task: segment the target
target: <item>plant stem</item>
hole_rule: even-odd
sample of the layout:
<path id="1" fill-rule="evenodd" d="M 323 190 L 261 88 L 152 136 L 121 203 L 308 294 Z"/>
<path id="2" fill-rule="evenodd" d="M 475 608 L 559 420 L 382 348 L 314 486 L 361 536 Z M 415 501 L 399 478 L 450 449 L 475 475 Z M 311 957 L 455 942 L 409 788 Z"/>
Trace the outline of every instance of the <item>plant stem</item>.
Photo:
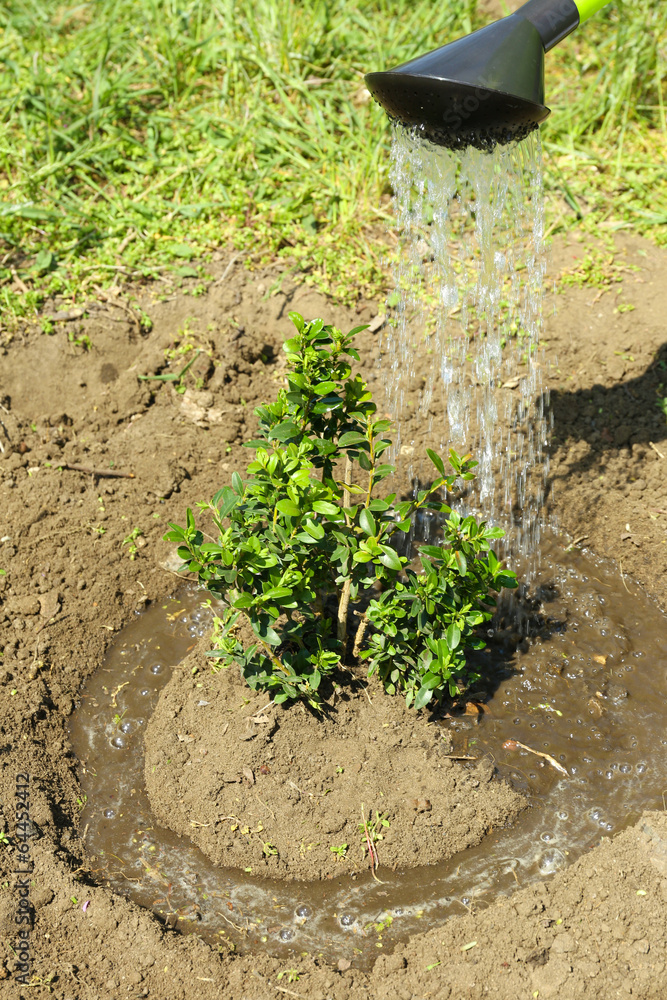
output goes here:
<path id="1" fill-rule="evenodd" d="M 365 633 L 369 624 L 369 620 L 366 613 L 361 615 L 355 638 L 353 649 L 353 655 L 356 659 L 359 656 L 360 648 L 364 638 Z"/>
<path id="2" fill-rule="evenodd" d="M 351 567 L 348 571 L 348 575 L 344 581 L 338 608 L 337 625 L 337 637 L 342 649 L 342 659 L 345 661 L 347 632 L 347 617 L 349 602 L 351 581 L 350 577 Z M 347 485 L 350 481 L 352 470 L 352 461 L 347 453 L 346 458 L 344 477 L 343 506 L 346 508 L 350 506 L 350 495 Z M 350 522 L 349 515 L 345 513 L 346 521 L 349 527 Z"/>

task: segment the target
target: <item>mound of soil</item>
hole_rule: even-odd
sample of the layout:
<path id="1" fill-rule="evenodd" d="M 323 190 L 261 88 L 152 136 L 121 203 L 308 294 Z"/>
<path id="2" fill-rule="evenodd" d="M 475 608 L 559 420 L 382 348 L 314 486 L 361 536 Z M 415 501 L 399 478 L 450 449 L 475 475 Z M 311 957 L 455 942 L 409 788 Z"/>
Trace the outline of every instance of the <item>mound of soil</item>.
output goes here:
<path id="1" fill-rule="evenodd" d="M 265 870 L 269 876 L 302 879 L 332 877 L 369 868 L 365 837 L 359 828 L 363 815 L 381 839 L 376 845 L 380 865 L 395 868 L 435 863 L 481 841 L 486 832 L 514 821 L 524 801 L 503 782 L 492 781 L 494 766 L 486 760 L 467 772 L 449 758 L 448 736 L 436 725 L 406 708 L 403 699 L 386 696 L 380 684 L 358 683 L 342 692 L 333 710 L 320 719 L 301 705 L 286 708 L 270 704 L 265 693 L 252 693 L 234 667 L 211 675 L 205 642 L 182 663 L 162 692 L 145 735 L 145 777 L 152 809 L 161 824 L 194 841 L 216 864 Z M 331 850 L 346 844 L 345 854 Z"/>
<path id="2" fill-rule="evenodd" d="M 249 458 L 241 443 L 254 435 L 253 406 L 272 395 L 290 308 L 350 330 L 381 312 L 377 303 L 360 302 L 354 311 L 333 306 L 307 286 L 298 287 L 276 269 L 254 274 L 222 252 L 210 268 L 215 280 L 205 295 L 193 295 L 195 281 L 164 297 L 162 285 L 134 289 L 136 304 L 153 322 L 149 331 L 125 294 L 95 298 L 65 315 L 59 302 L 48 303 L 55 331 L 48 337 L 36 322 L 2 334 L 0 345 L 0 751 L 0 933 L 0 995 L 15 1000 L 48 991 L 57 1000 L 133 997 L 265 1000 L 288 992 L 311 999 L 359 1000 L 372 997 L 515 1000 L 526 995 L 562 999 L 625 997 L 660 1000 L 667 994 L 665 820 L 654 815 L 593 851 L 570 869 L 497 905 L 459 917 L 383 957 L 372 970 L 326 968 L 317 957 L 294 957 L 297 979 L 277 978 L 288 963 L 265 955 L 223 956 L 194 936 L 185 938 L 164 928 L 154 915 L 97 884 L 96 861 L 86 850 L 86 813 L 67 736 L 67 721 L 84 681 L 99 666 L 114 635 L 137 611 L 175 589 L 168 545 L 161 540 L 168 521 L 183 522 L 185 508 L 211 496 Z M 667 423 L 660 406 L 667 382 L 667 253 L 644 241 L 619 237 L 613 263 L 600 287 L 567 287 L 545 302 L 545 382 L 551 393 L 554 422 L 549 472 L 550 490 L 544 514 L 594 552 L 616 556 L 627 588 L 645 587 L 663 607 L 667 604 Z M 19 894 L 15 796 L 17 775 L 30 774 L 31 986 L 19 983 L 14 972 Z M 244 803 L 263 796 L 260 781 L 272 780 L 282 796 L 288 756 L 260 761 L 259 735 L 234 747 L 242 781 L 218 782 Z M 355 774 L 327 745 L 333 728 L 313 751 L 332 763 L 299 761 L 298 787 L 303 776 L 322 784 L 333 773 L 333 790 Z M 390 412 L 376 367 L 381 331 L 358 338 L 365 371 L 382 407 Z M 423 756 L 435 738 L 415 717 L 401 734 L 422 775 L 433 767 Z M 136 378 L 181 370 L 186 342 L 201 351 L 182 394 L 174 383 Z M 573 240 L 554 247 L 551 276 L 577 268 L 587 248 Z M 174 703 L 182 709 L 185 737 L 206 723 L 186 686 Z M 402 433 L 416 453 L 430 442 L 427 424 L 413 418 Z M 491 803 L 499 787 L 481 778 L 479 788 L 465 788 L 465 802 Z M 429 790 L 432 811 L 411 813 L 416 827 L 446 813 Z M 444 782 L 471 780 L 460 764 L 442 765 Z M 372 807 L 363 784 L 346 821 L 355 824 L 361 803 Z M 360 759 L 374 760 L 374 742 L 365 733 L 357 748 Z M 178 799 L 180 766 L 173 766 L 172 802 Z M 223 681 L 206 675 L 207 692 L 206 701 Z M 358 830 L 349 837 L 327 834 L 358 849 Z M 389 857 L 389 835 L 379 844 L 381 864 Z M 256 784 L 245 785 L 244 767 L 251 769 Z M 211 799 L 210 816 L 217 823 L 219 810 Z M 470 841 L 462 823 L 460 848 Z M 386 711 L 371 689 L 375 709 Z M 186 754 L 194 744 L 176 740 Z M 425 352 L 417 367 L 433 363 Z"/>

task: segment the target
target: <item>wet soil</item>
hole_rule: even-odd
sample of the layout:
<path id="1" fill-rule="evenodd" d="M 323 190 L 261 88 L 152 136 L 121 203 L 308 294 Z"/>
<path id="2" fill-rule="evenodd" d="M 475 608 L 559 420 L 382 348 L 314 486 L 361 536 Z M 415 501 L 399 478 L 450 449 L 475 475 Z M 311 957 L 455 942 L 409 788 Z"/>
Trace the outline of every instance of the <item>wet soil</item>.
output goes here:
<path id="1" fill-rule="evenodd" d="M 86 851 L 79 778 L 66 727 L 82 684 L 98 668 L 115 633 L 145 607 L 173 592 L 176 583 L 168 545 L 160 540 L 168 520 L 182 521 L 185 507 L 209 496 L 248 458 L 241 443 L 253 434 L 253 406 L 272 392 L 289 308 L 348 327 L 374 319 L 379 305 L 362 301 L 354 311 L 335 307 L 280 272 L 250 273 L 221 253 L 215 283 L 203 297 L 184 294 L 159 302 L 154 289 L 137 289 L 138 303 L 154 324 L 148 332 L 124 295 L 88 305 L 84 317 L 58 320 L 50 337 L 33 325 L 4 337 L 0 365 L 0 511 L 0 622 L 3 657 L 0 673 L 1 825 L 11 844 L 0 848 L 0 921 L 4 951 L 0 972 L 0 996 L 35 996 L 35 986 L 59 998 L 141 996 L 262 998 L 277 995 L 439 997 L 631 996 L 657 1000 L 667 989 L 664 906 L 667 901 L 664 818 L 655 812 L 545 882 L 518 891 L 508 902 L 473 911 L 402 945 L 367 972 L 344 960 L 340 969 L 313 956 L 286 959 L 252 953 L 238 957 L 165 927 L 153 914 L 97 884 L 96 862 Z M 546 516 L 593 552 L 617 558 L 619 580 L 632 593 L 643 587 L 664 608 L 667 602 L 667 476 L 667 421 L 657 404 L 665 395 L 667 348 L 664 333 L 667 255 L 646 242 L 619 239 L 606 288 L 568 287 L 547 300 L 545 383 L 550 387 L 554 420 Z M 16 780 L 30 774 L 30 899 L 33 911 L 31 987 L 18 984 L 14 971 L 19 895 L 15 830 Z M 139 380 L 137 376 L 179 372 L 189 355 L 164 356 L 188 343 L 201 350 L 182 395 L 168 382 Z M 586 248 L 574 242 L 553 248 L 552 276 L 577 268 Z M 374 389 L 380 331 L 363 333 L 359 346 Z M 418 450 L 427 444 L 416 424 L 402 435 Z M 301 875 L 314 879 L 322 867 L 304 857 Z M 390 770 L 377 761 L 378 780 L 391 784 Z M 132 478 L 106 478 L 93 472 L 132 474 Z"/>
<path id="2" fill-rule="evenodd" d="M 356 684 L 356 691 L 345 691 L 325 720 L 305 711 L 268 707 L 265 693 L 248 692 L 241 677 L 230 670 L 211 676 L 204 657 L 204 646 L 185 661 L 164 690 L 146 733 L 146 781 L 153 812 L 161 824 L 190 837 L 215 863 L 259 866 L 268 876 L 295 879 L 329 878 L 369 869 L 368 848 L 359 824 L 365 819 L 380 838 L 376 850 L 383 866 L 393 868 L 436 863 L 479 841 L 489 829 L 512 822 L 522 807 L 521 797 L 500 781 L 487 786 L 494 772 L 489 760 L 464 773 L 449 756 L 449 741 L 424 713 L 418 718 L 396 699 L 385 695 L 380 684 Z M 189 769 L 204 747 L 211 748 L 198 766 Z"/>

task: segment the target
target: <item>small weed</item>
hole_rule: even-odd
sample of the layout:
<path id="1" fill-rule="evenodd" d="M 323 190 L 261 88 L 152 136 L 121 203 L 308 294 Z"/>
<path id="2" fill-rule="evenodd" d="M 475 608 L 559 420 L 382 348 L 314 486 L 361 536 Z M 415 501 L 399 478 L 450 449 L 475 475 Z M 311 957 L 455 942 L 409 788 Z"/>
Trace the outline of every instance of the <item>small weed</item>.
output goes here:
<path id="1" fill-rule="evenodd" d="M 135 527 L 121 543 L 123 547 L 128 545 L 128 554 L 131 561 L 135 559 L 138 551 L 138 547 L 136 543 L 137 540 L 143 533 L 139 527 Z"/>
<path id="2" fill-rule="evenodd" d="M 663 397 L 655 403 L 660 409 L 667 419 L 667 397 Z"/>
<path id="3" fill-rule="evenodd" d="M 361 837 L 364 842 L 368 839 L 374 844 L 384 839 L 382 829 L 388 829 L 391 825 L 385 813 L 381 814 L 376 811 L 374 820 L 364 818 L 358 827 Z M 363 816 L 363 806 L 362 808 L 362 818 Z"/>
<path id="4" fill-rule="evenodd" d="M 191 358 L 179 372 L 175 373 L 168 373 L 156 375 L 141 375 L 137 377 L 141 380 L 152 380 L 166 382 L 171 382 L 175 384 L 176 393 L 183 394 L 186 390 L 186 386 L 184 380 L 185 376 L 194 363 L 197 359 L 201 351 L 197 351 L 195 355 Z"/>
<path id="5" fill-rule="evenodd" d="M 5 847 L 10 846 L 11 843 L 5 831 L 0 831 L 0 844 Z"/>
<path id="6" fill-rule="evenodd" d="M 90 351 L 92 348 L 92 343 L 88 335 L 84 334 L 77 336 L 74 331 L 68 331 L 68 339 L 71 344 L 76 347 L 81 347 L 86 351 Z"/>
<path id="7" fill-rule="evenodd" d="M 283 970 L 277 974 L 276 979 L 279 981 L 286 977 L 289 984 L 293 983 L 298 981 L 300 977 L 300 970 L 296 969 L 287 969 Z"/>
<path id="8" fill-rule="evenodd" d="M 337 846 L 330 846 L 330 851 L 334 853 L 341 860 L 345 858 L 349 845 L 347 843 Z"/>
<path id="9" fill-rule="evenodd" d="M 275 845 L 268 841 L 263 843 L 262 847 L 262 851 L 265 857 L 278 856 L 278 850 Z"/>
<path id="10" fill-rule="evenodd" d="M 81 797 L 77 797 L 76 801 L 78 806 L 80 810 L 84 810 L 83 809 L 87 803 L 87 795 L 83 794 Z"/>

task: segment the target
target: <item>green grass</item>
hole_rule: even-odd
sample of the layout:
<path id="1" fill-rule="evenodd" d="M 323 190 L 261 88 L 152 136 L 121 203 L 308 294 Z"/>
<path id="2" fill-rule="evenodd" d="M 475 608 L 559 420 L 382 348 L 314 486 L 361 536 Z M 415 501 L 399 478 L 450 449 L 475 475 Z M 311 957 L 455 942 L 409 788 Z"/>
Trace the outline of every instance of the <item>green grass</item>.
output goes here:
<path id="1" fill-rule="evenodd" d="M 252 264 L 279 254 L 294 260 L 306 279 L 346 300 L 385 289 L 382 236 L 387 217 L 389 131 L 384 113 L 366 98 L 363 72 L 399 62 L 482 24 L 469 0 L 434 5 L 431 0 L 314 0 L 308 3 L 279 0 L 99 0 L 69 5 L 48 0 L 25 0 L 0 7 L 0 191 L 0 305 L 7 319 L 32 313 L 49 293 L 81 300 L 112 281 L 197 276 L 205 282 L 206 262 L 215 246 L 233 244 Z M 548 56 L 547 96 L 554 113 L 544 129 L 549 220 L 552 231 L 573 226 L 627 228 L 659 236 L 656 225 L 667 220 L 664 145 L 667 135 L 663 94 L 667 5 L 655 0 L 613 3 Z"/>

